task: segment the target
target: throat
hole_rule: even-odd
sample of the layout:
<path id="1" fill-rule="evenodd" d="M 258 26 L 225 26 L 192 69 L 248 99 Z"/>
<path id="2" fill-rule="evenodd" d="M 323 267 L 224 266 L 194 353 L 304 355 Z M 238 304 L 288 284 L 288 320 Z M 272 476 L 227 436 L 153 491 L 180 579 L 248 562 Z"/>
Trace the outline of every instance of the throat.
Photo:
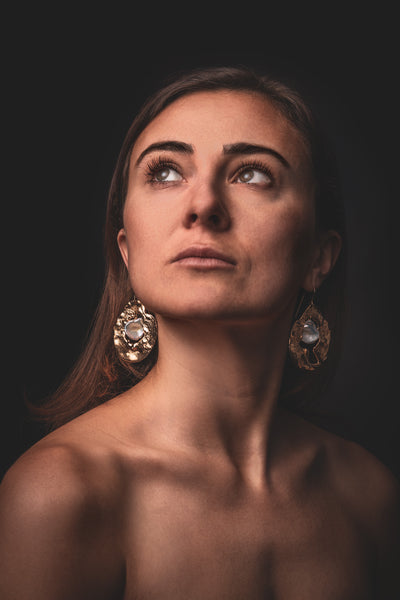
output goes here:
<path id="1" fill-rule="evenodd" d="M 266 390 L 273 389 L 280 386 L 286 356 L 289 327 L 286 322 L 262 323 L 232 323 L 197 320 L 172 320 L 158 317 L 159 327 L 159 342 L 158 373 L 169 380 L 170 385 L 181 387 L 181 381 L 189 380 L 191 393 L 203 395 L 205 390 L 211 394 L 223 397 L 228 396 L 233 399 L 237 394 L 242 397 L 244 389 L 248 397 L 253 396 L 256 404 L 260 398 L 264 398 Z"/>
<path id="2" fill-rule="evenodd" d="M 159 319 L 159 358 L 154 368 L 136 388 L 150 398 L 146 403 L 147 422 L 151 422 L 157 441 L 164 440 L 168 445 L 218 456 L 229 462 L 243 477 L 258 483 L 265 480 L 266 467 L 271 431 L 275 426 L 278 411 L 277 404 L 286 354 L 286 344 L 278 343 L 282 336 L 255 328 L 251 331 L 234 327 L 209 327 L 203 323 L 188 324 L 176 323 L 170 324 L 166 319 Z"/>

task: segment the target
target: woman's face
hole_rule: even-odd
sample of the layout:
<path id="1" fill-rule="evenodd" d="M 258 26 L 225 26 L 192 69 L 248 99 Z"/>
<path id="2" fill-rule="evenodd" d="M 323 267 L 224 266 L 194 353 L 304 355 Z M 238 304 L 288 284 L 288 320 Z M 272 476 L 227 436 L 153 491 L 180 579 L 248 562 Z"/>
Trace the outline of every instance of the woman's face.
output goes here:
<path id="1" fill-rule="evenodd" d="M 149 309 L 158 314 L 181 318 L 243 319 L 274 319 L 283 311 L 292 311 L 300 286 L 312 289 L 312 267 L 317 250 L 314 201 L 314 184 L 306 145 L 297 131 L 263 96 L 247 92 L 217 91 L 193 93 L 177 100 L 161 112 L 143 131 L 134 145 L 130 165 L 128 190 L 124 212 L 124 229 L 119 232 L 118 241 L 136 295 Z"/>

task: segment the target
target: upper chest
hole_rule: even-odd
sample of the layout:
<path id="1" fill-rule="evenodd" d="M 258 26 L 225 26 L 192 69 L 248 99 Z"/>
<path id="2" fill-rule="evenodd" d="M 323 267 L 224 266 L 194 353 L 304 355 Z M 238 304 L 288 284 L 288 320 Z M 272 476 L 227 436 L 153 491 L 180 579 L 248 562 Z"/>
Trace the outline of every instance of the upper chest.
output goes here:
<path id="1" fill-rule="evenodd" d="M 211 490 L 201 486 L 195 490 L 190 487 L 161 482 L 146 485 L 129 500 L 125 536 L 127 567 L 126 600 L 137 596 L 141 598 L 190 599 L 284 599 L 342 600 L 372 597 L 372 548 L 364 532 L 341 499 L 327 489 L 315 488 L 303 490 L 294 497 L 281 495 L 255 499 L 243 497 L 239 489 Z"/>

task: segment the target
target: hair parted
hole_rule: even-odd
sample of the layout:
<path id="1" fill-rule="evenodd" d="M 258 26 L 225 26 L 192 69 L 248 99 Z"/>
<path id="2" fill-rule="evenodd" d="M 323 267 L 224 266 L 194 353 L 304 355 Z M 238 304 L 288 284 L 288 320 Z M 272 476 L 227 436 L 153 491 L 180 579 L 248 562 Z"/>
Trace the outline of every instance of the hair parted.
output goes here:
<path id="1" fill-rule="evenodd" d="M 329 324 L 333 338 L 328 358 L 317 373 L 305 373 L 300 371 L 287 360 L 281 390 L 281 400 L 302 411 L 330 379 L 335 369 L 340 348 L 343 324 L 345 293 L 346 237 L 344 212 L 335 160 L 326 139 L 313 113 L 297 91 L 283 83 L 246 67 L 214 67 L 190 71 L 179 76 L 154 93 L 144 104 L 128 130 L 118 157 L 109 192 L 105 223 L 105 250 L 106 270 L 103 292 L 82 353 L 70 373 L 55 393 L 33 410 L 37 417 L 45 421 L 53 429 L 130 388 L 149 372 L 157 360 L 157 346 L 140 365 L 128 366 L 120 362 L 113 345 L 113 326 L 123 308 L 133 295 L 126 268 L 121 257 L 117 242 L 117 234 L 123 225 L 123 210 L 127 192 L 130 157 L 136 140 L 149 123 L 169 105 L 181 97 L 198 92 L 218 90 L 245 91 L 261 94 L 278 109 L 285 118 L 299 131 L 308 147 L 316 184 L 316 196 L 315 200 L 317 224 L 321 230 L 335 229 L 342 236 L 342 249 L 334 269 L 318 290 L 317 304 Z"/>

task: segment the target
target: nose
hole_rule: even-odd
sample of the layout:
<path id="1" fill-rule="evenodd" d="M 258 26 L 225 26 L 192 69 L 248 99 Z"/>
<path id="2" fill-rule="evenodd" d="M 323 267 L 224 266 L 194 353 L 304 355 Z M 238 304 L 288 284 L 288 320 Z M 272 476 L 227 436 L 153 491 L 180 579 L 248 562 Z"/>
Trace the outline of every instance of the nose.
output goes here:
<path id="1" fill-rule="evenodd" d="M 186 228 L 190 228 L 196 226 L 201 226 L 216 231 L 223 231 L 229 229 L 231 223 L 231 219 L 228 208 L 224 200 L 222 191 L 215 182 L 209 184 L 205 183 L 199 185 L 192 192 L 185 207 L 183 223 Z"/>

